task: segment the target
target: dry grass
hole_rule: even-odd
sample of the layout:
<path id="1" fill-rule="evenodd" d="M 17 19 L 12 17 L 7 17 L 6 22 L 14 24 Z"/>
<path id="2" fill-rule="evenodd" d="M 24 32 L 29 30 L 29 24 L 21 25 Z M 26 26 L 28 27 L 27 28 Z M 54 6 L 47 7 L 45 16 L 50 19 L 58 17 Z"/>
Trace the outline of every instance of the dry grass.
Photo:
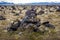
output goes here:
<path id="1" fill-rule="evenodd" d="M 60 40 L 60 12 L 53 12 L 46 15 L 47 14 L 39 15 L 37 17 L 37 19 L 41 19 L 41 23 L 48 20 L 49 21 L 51 21 L 49 22 L 55 26 L 55 29 L 50 29 L 44 33 L 40 32 L 41 31 L 37 32 L 32 32 L 32 28 L 28 29 L 26 29 L 26 30 L 21 33 L 23 34 L 17 34 L 21 31 L 20 30 L 19 28 L 16 32 L 5 32 L 4 29 L 11 21 L 15 21 L 17 19 L 23 19 L 25 15 L 25 12 L 30 9 L 31 9 L 31 6 L 27 6 L 27 7 L 24 11 L 23 8 L 24 7 L 18 6 L 18 9 L 17 8 L 16 6 L 16 10 L 14 10 L 12 10 L 16 13 L 19 13 L 19 12 L 20 11 L 21 13 L 20 13 L 22 15 L 16 16 L 15 17 L 13 13 L 10 12 L 13 11 L 8 9 L 11 9 L 11 6 L 7 6 L 6 11 L 5 9 L 5 13 L 2 11 L 0 11 L 0 14 L 3 15 L 6 17 L 6 20 L 0 21 L 0 40 Z M 39 11 L 40 11 L 39 7 L 35 7 L 38 8 L 37 11 L 38 14 L 38 10 Z M 16 11 L 18 10 L 19 10 L 19 11 Z M 21 10 L 22 10 L 22 12 L 21 12 Z M 4 14 L 2 14 L 2 13 L 3 13 Z"/>

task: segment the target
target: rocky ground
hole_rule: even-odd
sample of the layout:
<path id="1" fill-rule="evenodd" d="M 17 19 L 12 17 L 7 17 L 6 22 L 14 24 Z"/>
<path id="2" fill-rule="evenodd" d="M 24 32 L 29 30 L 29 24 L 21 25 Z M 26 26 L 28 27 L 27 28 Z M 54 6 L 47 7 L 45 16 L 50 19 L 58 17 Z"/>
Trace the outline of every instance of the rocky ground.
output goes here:
<path id="1" fill-rule="evenodd" d="M 16 5 L 18 6 L 14 5 L 16 6 L 0 6 L 0 40 L 60 40 L 60 6 L 55 5 L 51 6 L 31 6 L 29 5 L 30 6 L 25 5 L 27 6 L 24 6 L 20 5 L 22 6 Z"/>

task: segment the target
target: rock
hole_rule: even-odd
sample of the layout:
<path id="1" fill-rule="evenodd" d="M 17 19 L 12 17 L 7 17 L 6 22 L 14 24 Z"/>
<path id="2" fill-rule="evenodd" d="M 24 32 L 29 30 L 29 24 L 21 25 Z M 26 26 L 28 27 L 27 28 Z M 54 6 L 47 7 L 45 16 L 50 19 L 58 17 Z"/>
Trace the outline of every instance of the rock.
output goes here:
<path id="1" fill-rule="evenodd" d="M 50 22 L 48 21 L 46 22 L 44 22 L 43 25 L 48 24 Z"/>
<path id="2" fill-rule="evenodd" d="M 2 9 L 4 9 L 3 5 L 1 8 Z"/>
<path id="3" fill-rule="evenodd" d="M 15 10 L 14 10 L 10 13 L 15 13 Z"/>
<path id="4" fill-rule="evenodd" d="M 55 12 L 57 10 L 53 7 L 51 7 L 49 11 L 51 12 Z"/>
<path id="5" fill-rule="evenodd" d="M 35 32 L 39 31 L 38 30 L 38 28 L 32 30 Z"/>
<path id="6" fill-rule="evenodd" d="M 48 20 L 47 22 L 44 22 L 43 25 L 45 25 L 47 27 L 51 28 L 55 28 L 54 25 L 50 24 Z"/>
<path id="7" fill-rule="evenodd" d="M 56 11 L 56 12 L 60 12 L 60 8 L 59 7 Z"/>
<path id="8" fill-rule="evenodd" d="M 19 36 L 20 35 L 24 32 L 19 32 Z"/>
<path id="9" fill-rule="evenodd" d="M 41 9 L 42 8 L 38 7 L 37 6 L 36 10 L 37 15 Z"/>
<path id="10" fill-rule="evenodd" d="M 26 19 L 25 22 L 28 23 L 36 23 L 37 20 L 31 19 Z"/>
<path id="11" fill-rule="evenodd" d="M 22 25 L 21 26 L 27 29 L 27 27 L 28 29 L 30 25 L 26 23 L 22 23 L 24 24 Z"/>
<path id="12" fill-rule="evenodd" d="M 41 26 L 41 24 L 42 23 L 38 22 L 35 24 L 37 27 Z"/>
<path id="13" fill-rule="evenodd" d="M 40 20 L 33 18 L 26 18 L 24 21 L 23 19 L 24 23 L 31 24 L 29 23 L 34 24 L 39 27 L 40 25 Z"/>
<path id="14" fill-rule="evenodd" d="M 5 20 L 7 18 L 4 18 L 4 17 L 0 15 L 0 20 Z"/>
<path id="15" fill-rule="evenodd" d="M 22 23 L 18 20 L 17 22 L 13 22 L 11 25 L 11 26 L 8 31 L 15 31 L 19 28 L 17 27 L 20 27 L 20 23 Z"/>
<path id="16" fill-rule="evenodd" d="M 37 32 L 40 31 L 39 28 L 35 25 L 33 25 L 32 28 L 33 32 Z"/>
<path id="17" fill-rule="evenodd" d="M 13 10 L 17 9 L 13 6 L 11 6 Z"/>
<path id="18" fill-rule="evenodd" d="M 35 10 L 31 9 L 32 10 L 28 10 L 26 13 L 25 20 L 25 22 L 35 22 L 37 20 L 35 18 L 36 14 Z"/>
<path id="19" fill-rule="evenodd" d="M 23 26 L 24 24 L 25 23 L 30 26 L 30 24 L 33 24 L 37 26 L 35 27 L 39 27 L 40 25 L 40 20 L 39 20 L 35 17 L 37 16 L 35 12 L 35 10 L 31 9 L 30 11 L 29 9 L 26 13 L 25 17 L 22 21 Z"/>
<path id="20" fill-rule="evenodd" d="M 39 11 L 38 15 L 40 15 L 44 14 L 44 11 L 42 10 L 40 11 Z"/>

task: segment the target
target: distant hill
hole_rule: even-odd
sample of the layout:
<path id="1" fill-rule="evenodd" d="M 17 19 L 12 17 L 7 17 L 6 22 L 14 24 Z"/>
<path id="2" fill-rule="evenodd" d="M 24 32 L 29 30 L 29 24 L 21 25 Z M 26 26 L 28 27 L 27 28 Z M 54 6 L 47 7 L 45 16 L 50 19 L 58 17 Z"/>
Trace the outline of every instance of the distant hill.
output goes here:
<path id="1" fill-rule="evenodd" d="M 2 1 L 1 0 L 0 5 L 11 5 L 15 3 L 11 3 Z"/>
<path id="2" fill-rule="evenodd" d="M 28 3 L 17 3 L 19 4 L 11 3 L 2 1 L 1 0 L 0 5 L 60 5 L 60 3 L 52 2 L 40 2 Z"/>
<path id="3" fill-rule="evenodd" d="M 52 2 L 40 2 L 38 3 L 27 3 L 23 5 L 60 5 L 60 3 Z"/>

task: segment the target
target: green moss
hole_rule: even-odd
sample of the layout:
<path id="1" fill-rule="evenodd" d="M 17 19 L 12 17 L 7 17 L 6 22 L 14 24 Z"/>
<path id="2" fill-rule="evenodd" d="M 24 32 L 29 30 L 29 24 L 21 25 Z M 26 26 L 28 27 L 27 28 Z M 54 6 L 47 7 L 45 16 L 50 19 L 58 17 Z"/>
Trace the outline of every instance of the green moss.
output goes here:
<path id="1" fill-rule="evenodd" d="M 51 33 L 52 34 L 56 34 L 56 31 L 52 29 L 51 30 L 50 34 Z"/>

